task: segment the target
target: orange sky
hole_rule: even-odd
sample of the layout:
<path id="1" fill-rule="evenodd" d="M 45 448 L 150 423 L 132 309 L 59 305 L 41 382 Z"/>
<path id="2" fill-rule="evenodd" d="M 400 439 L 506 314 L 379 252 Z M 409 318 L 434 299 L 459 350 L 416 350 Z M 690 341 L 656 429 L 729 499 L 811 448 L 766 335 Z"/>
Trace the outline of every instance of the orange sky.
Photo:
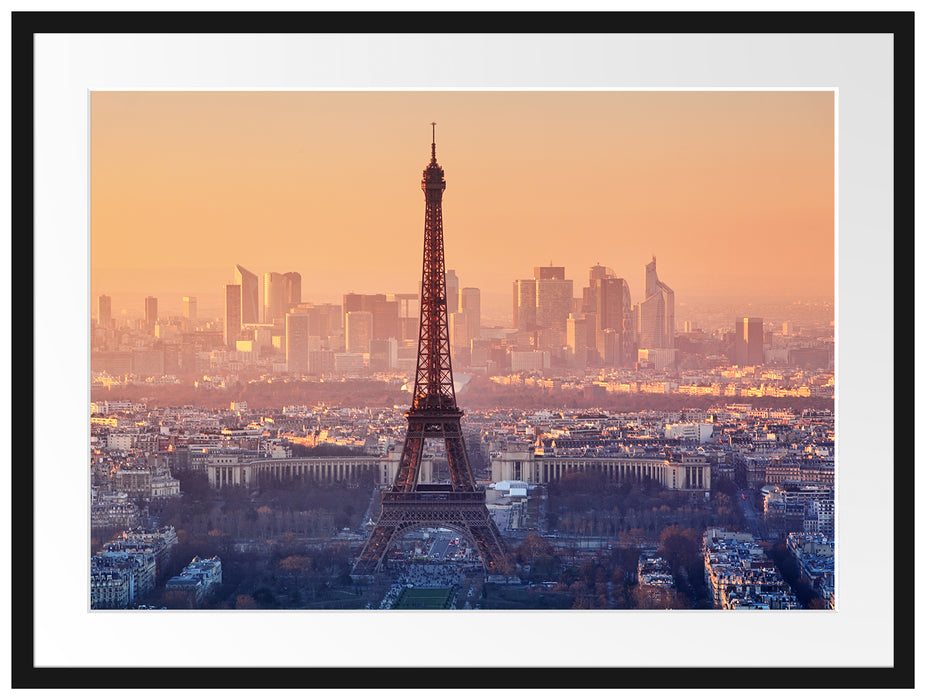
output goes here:
<path id="1" fill-rule="evenodd" d="M 419 178 L 430 157 L 431 121 L 437 122 L 437 157 L 447 176 L 443 213 L 447 267 L 455 269 L 462 285 L 480 287 L 486 316 L 510 314 L 512 280 L 531 276 L 534 265 L 564 265 L 579 297 L 590 266 L 600 262 L 628 280 L 634 302 L 642 295 L 644 266 L 655 254 L 659 277 L 675 290 L 676 301 L 834 299 L 834 98 L 831 92 L 575 92 L 342 92 L 94 92 L 91 99 L 91 295 L 111 294 L 114 313 L 142 314 L 144 296 L 157 295 L 162 315 L 179 314 L 181 295 L 197 295 L 202 316 L 220 309 L 221 284 L 232 281 L 235 263 L 256 273 L 300 271 L 304 301 L 338 301 L 345 292 L 382 293 L 415 291 L 420 274 L 424 203 Z"/>

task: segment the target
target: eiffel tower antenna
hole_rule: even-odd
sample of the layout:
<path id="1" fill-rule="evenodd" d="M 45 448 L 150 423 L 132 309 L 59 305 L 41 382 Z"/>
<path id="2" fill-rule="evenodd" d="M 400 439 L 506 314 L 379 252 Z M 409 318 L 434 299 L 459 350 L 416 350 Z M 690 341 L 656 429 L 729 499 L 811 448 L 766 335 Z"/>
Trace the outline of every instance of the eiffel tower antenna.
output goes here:
<path id="1" fill-rule="evenodd" d="M 406 413 L 408 427 L 395 479 L 389 489 L 383 493 L 381 514 L 350 575 L 356 581 L 368 580 L 381 569 L 392 544 L 405 534 L 427 527 L 443 527 L 456 532 L 469 541 L 480 556 L 487 572 L 506 573 L 510 565 L 504 541 L 485 504 L 485 491 L 477 487 L 467 456 L 461 425 L 462 412 L 457 405 L 453 383 L 446 292 L 442 216 L 442 196 L 446 186 L 443 170 L 436 160 L 435 125 L 432 121 L 431 161 L 423 171 L 421 187 L 426 197 L 418 353 L 411 407 Z M 419 483 L 421 461 L 427 439 L 443 440 L 445 446 L 451 484 Z"/>

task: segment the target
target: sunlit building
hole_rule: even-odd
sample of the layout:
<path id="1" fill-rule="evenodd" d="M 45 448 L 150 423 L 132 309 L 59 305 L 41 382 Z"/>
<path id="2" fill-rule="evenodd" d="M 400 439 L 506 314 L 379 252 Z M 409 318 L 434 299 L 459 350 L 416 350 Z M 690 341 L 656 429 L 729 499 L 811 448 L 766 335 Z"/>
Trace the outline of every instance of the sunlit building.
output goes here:
<path id="1" fill-rule="evenodd" d="M 99 325 L 104 327 L 108 327 L 112 324 L 111 303 L 111 297 L 102 293 L 98 298 L 97 320 Z"/>
<path id="2" fill-rule="evenodd" d="M 399 311 L 399 302 L 396 298 L 390 299 L 384 294 L 364 294 L 348 293 L 343 296 L 344 329 L 347 334 L 347 315 L 352 312 L 369 312 L 372 317 L 372 325 L 370 331 L 370 339 L 400 338 Z"/>
<path id="3" fill-rule="evenodd" d="M 524 451 L 504 451 L 492 457 L 491 470 L 492 481 L 522 480 L 532 484 L 545 484 L 557 482 L 570 472 L 587 472 L 601 475 L 609 482 L 618 484 L 640 482 L 646 479 L 654 480 L 667 489 L 692 492 L 707 497 L 710 491 L 711 477 L 710 464 L 704 456 L 694 451 L 686 451 L 637 456 L 592 456 L 584 454 L 567 454 L 568 450 L 558 455 L 554 447 L 554 454 L 539 454 L 536 450 Z"/>
<path id="4" fill-rule="evenodd" d="M 264 323 L 271 323 L 283 319 L 286 313 L 292 310 L 293 306 L 301 303 L 301 275 L 296 272 L 279 273 L 275 272 L 269 272 L 264 274 Z"/>
<path id="5" fill-rule="evenodd" d="M 534 279 L 526 280 L 515 280 L 513 284 L 513 326 L 518 330 L 524 332 L 539 332 L 541 347 L 561 349 L 566 343 L 566 326 L 569 315 L 573 310 L 573 280 L 565 280 L 565 267 L 534 267 Z"/>
<path id="6" fill-rule="evenodd" d="M 386 339 L 375 339 L 371 341 L 370 358 L 370 368 L 374 371 L 386 371 L 394 369 L 397 363 L 398 344 L 396 338 L 388 338 Z"/>
<path id="7" fill-rule="evenodd" d="M 545 335 L 545 346 L 553 348 L 559 348 L 565 345 L 566 333 L 566 322 L 573 309 L 573 280 L 565 280 L 565 267 L 534 267 L 534 274 L 536 285 L 536 317 L 538 326 L 548 331 Z"/>
<path id="8" fill-rule="evenodd" d="M 466 314 L 467 334 L 468 339 L 466 345 L 469 346 L 469 340 L 480 337 L 481 321 L 481 297 L 479 288 L 470 287 L 466 287 L 459 290 L 459 300 L 458 309 Z"/>
<path id="9" fill-rule="evenodd" d="M 182 299 L 182 311 L 184 319 L 196 320 L 197 316 L 197 297 L 185 296 Z"/>
<path id="10" fill-rule="evenodd" d="M 537 324 L 536 313 L 536 281 L 532 279 L 515 280 L 513 284 L 513 327 L 520 331 L 530 331 L 535 329 Z"/>
<path id="11" fill-rule="evenodd" d="M 588 331 L 589 319 L 583 314 L 571 314 L 567 320 L 567 334 L 566 343 L 569 349 L 569 366 L 579 369 L 584 369 L 589 363 L 589 356 Z"/>
<path id="12" fill-rule="evenodd" d="M 445 275 L 445 279 L 447 306 L 447 310 L 448 314 L 460 311 L 458 294 L 460 289 L 458 277 L 453 269 L 447 269 Z"/>
<path id="13" fill-rule="evenodd" d="M 373 332 L 374 316 L 370 311 L 349 311 L 345 318 L 345 332 L 346 352 L 351 353 L 369 353 L 372 340 L 374 336 Z"/>
<path id="14" fill-rule="evenodd" d="M 158 301 L 156 297 L 148 296 L 145 300 L 145 327 L 149 332 L 153 332 L 158 320 Z"/>
<path id="15" fill-rule="evenodd" d="M 398 313 L 399 335 L 397 340 L 418 340 L 420 306 L 418 294 L 410 293 L 400 293 L 398 294 L 387 294 L 387 301 L 393 301 L 397 303 Z"/>
<path id="16" fill-rule="evenodd" d="M 226 284 L 224 287 L 224 335 L 223 339 L 226 346 L 234 348 L 240 335 L 242 323 L 241 306 L 241 286 L 237 284 Z"/>
<path id="17" fill-rule="evenodd" d="M 675 347 L 675 314 L 674 291 L 659 279 L 656 270 L 656 260 L 654 256 L 652 261 L 645 266 L 644 297 L 637 307 L 637 325 L 638 347 L 642 349 L 662 349 Z"/>
<path id="18" fill-rule="evenodd" d="M 623 366 L 635 362 L 632 306 L 629 286 L 625 279 L 610 276 L 590 279 L 590 287 L 595 304 L 596 340 L 595 344 L 599 358 L 605 366 Z"/>
<path id="19" fill-rule="evenodd" d="M 763 319 L 755 317 L 744 317 L 735 321 L 735 353 L 734 363 L 740 366 L 749 366 L 762 364 L 764 360 L 764 342 Z"/>
<path id="20" fill-rule="evenodd" d="M 305 314 L 287 313 L 285 317 L 285 332 L 286 364 L 288 372 L 300 374 L 309 372 L 309 316 Z"/>
<path id="21" fill-rule="evenodd" d="M 260 323 L 259 298 L 259 283 L 257 275 L 247 270 L 240 265 L 236 265 L 235 274 L 235 283 L 240 286 L 241 300 L 240 304 L 241 310 L 241 320 L 242 324 L 249 323 Z"/>

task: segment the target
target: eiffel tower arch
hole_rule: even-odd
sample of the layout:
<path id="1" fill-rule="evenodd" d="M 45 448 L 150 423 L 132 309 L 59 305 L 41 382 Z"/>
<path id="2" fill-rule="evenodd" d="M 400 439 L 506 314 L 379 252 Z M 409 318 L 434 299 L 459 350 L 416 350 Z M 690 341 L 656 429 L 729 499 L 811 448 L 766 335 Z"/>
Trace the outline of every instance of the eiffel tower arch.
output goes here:
<path id="1" fill-rule="evenodd" d="M 506 546 L 485 504 L 485 491 L 477 486 L 467 456 L 461 425 L 462 411 L 457 407 L 452 372 L 446 292 L 442 220 L 442 195 L 446 185 L 443 168 L 436 161 L 436 147 L 432 122 L 431 161 L 424 170 L 421 185 L 426 201 L 418 351 L 412 405 L 406 413 L 408 427 L 395 481 L 382 495 L 382 511 L 370 536 L 354 565 L 351 576 L 356 581 L 368 579 L 379 571 L 397 539 L 410 532 L 427 527 L 450 529 L 465 538 L 477 550 L 487 573 L 506 573 L 511 569 Z M 450 484 L 419 484 L 420 464 L 427 440 L 441 440 L 446 449 L 450 475 Z"/>

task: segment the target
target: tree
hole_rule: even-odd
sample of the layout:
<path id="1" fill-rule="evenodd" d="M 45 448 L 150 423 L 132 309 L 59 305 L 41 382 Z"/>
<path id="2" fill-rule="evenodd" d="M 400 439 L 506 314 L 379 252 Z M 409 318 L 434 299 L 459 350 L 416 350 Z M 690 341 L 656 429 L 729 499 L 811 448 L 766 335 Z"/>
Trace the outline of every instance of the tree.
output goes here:
<path id="1" fill-rule="evenodd" d="M 553 555 L 554 549 L 552 545 L 535 532 L 529 532 L 516 550 L 516 557 L 519 562 L 529 563 L 532 567 L 540 557 L 549 557 Z"/>
<path id="2" fill-rule="evenodd" d="M 235 609 L 258 609 L 257 601 L 250 595 L 246 594 L 242 594 L 237 596 L 235 604 Z"/>

